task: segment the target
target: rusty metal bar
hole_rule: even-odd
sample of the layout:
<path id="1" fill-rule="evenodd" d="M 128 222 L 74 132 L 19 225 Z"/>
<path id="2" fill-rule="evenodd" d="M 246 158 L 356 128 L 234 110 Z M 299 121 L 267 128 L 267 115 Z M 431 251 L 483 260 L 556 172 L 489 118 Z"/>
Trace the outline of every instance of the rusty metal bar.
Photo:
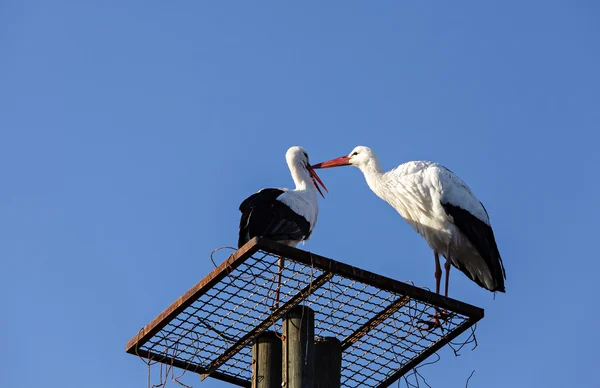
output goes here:
<path id="1" fill-rule="evenodd" d="M 445 297 L 427 290 L 417 287 L 340 262 L 306 251 L 295 248 L 262 238 L 257 238 L 257 244 L 259 249 L 278 255 L 284 256 L 309 266 L 313 266 L 321 269 L 327 272 L 333 272 L 338 275 L 367 284 L 380 289 L 390 292 L 408 296 L 416 300 L 442 308 L 449 309 L 457 313 L 479 320 L 484 317 L 484 310 L 469 304 L 450 298 Z"/>
<path id="2" fill-rule="evenodd" d="M 201 373 L 203 369 L 201 366 L 181 361 L 171 357 L 163 355 L 160 355 L 140 349 L 135 354 L 142 358 L 174 366 L 183 370 L 189 371 L 193 373 Z M 245 388 L 251 388 L 251 382 L 246 380 L 237 378 L 223 373 L 216 372 L 210 375 L 213 378 Z"/>
<path id="3" fill-rule="evenodd" d="M 390 304 L 374 316 L 368 321 L 342 341 L 341 349 L 344 351 L 351 346 L 362 337 L 370 332 L 374 328 L 383 322 L 411 300 L 410 296 L 405 296 L 397 299 Z"/>
<path id="4" fill-rule="evenodd" d="M 466 320 L 449 333 L 430 347 L 412 359 L 396 372 L 390 376 L 375 388 L 384 388 L 388 387 L 394 383 L 405 374 L 411 370 L 431 355 L 438 351 L 445 345 L 457 337 L 482 318 L 477 318 L 475 319 L 470 319 Z"/>
<path id="5" fill-rule="evenodd" d="M 308 285 L 301 290 L 284 303 L 264 320 L 247 333 L 244 336 L 206 367 L 205 372 L 201 374 L 201 381 L 210 376 L 222 365 L 234 355 L 251 342 L 256 336 L 262 332 L 300 302 L 314 292 L 332 278 L 335 274 L 326 272 L 316 278 Z"/>
<path id="6" fill-rule="evenodd" d="M 349 289 L 358 296 L 366 294 L 368 300 L 375 297 L 380 290 L 391 294 L 379 302 L 371 301 L 371 306 L 364 313 L 372 317 L 367 321 L 348 318 L 350 326 L 341 334 L 346 336 L 339 347 L 349 354 L 354 354 L 356 349 L 362 349 L 363 340 L 370 343 L 381 327 L 398 313 L 412 298 L 423 311 L 428 308 L 448 309 L 466 319 L 448 332 L 435 333 L 435 338 L 423 347 L 417 338 L 421 350 L 412 358 L 403 356 L 400 365 L 391 365 L 369 386 L 388 387 L 448 343 L 462 334 L 484 316 L 484 310 L 463 302 L 441 296 L 430 291 L 305 251 L 260 238 L 253 238 L 179 298 L 128 341 L 125 348 L 128 353 L 200 374 L 203 381 L 208 376 L 242 387 L 251 387 L 251 381 L 244 363 L 248 356 L 244 354 L 242 365 L 237 364 L 226 370 L 219 370 L 223 366 L 228 368 L 229 361 L 274 322 L 280 319 L 295 306 L 303 302 L 308 302 L 308 297 L 329 282 L 340 285 L 357 282 L 363 287 Z M 253 319 L 262 320 L 258 325 L 240 322 L 246 326 L 241 333 L 224 343 L 220 349 L 207 351 L 200 348 L 198 356 L 185 354 L 160 354 L 154 349 L 164 330 L 176 319 L 191 320 L 193 316 L 180 318 L 192 305 L 215 286 L 224 285 L 229 292 L 223 297 L 211 300 L 210 305 L 216 308 L 218 318 L 224 314 L 218 305 L 225 302 L 228 294 L 235 298 L 235 291 L 242 286 L 227 283 L 227 276 L 235 269 L 254 268 L 257 251 L 262 256 L 283 256 L 299 264 L 298 273 L 305 273 L 313 268 L 324 272 L 305 287 L 294 295 L 286 302 L 271 311 L 257 313 Z M 314 295 L 317 306 L 327 306 L 327 295 Z M 194 313 L 197 318 L 213 310 L 203 308 Z M 239 298 L 238 307 L 254 294 L 244 295 Z M 178 340 L 184 345 L 187 334 Z M 380 349 L 389 349 L 385 343 Z M 314 324 L 321 324 L 318 317 Z M 229 346 L 225 353 L 220 350 Z M 335 325 L 327 330 L 335 330 Z M 388 303 L 390 295 L 393 301 Z M 270 314 L 263 320 L 264 314 Z M 246 289 L 238 289 L 243 293 Z"/>
<path id="7" fill-rule="evenodd" d="M 236 268 L 259 249 L 257 245 L 257 238 L 254 238 L 247 243 L 235 252 L 226 260 L 209 273 L 209 274 L 180 297 L 142 329 L 132 338 L 126 343 L 126 352 L 132 354 L 136 354 L 136 349 L 143 345 L 164 327 L 174 318 L 188 307 L 202 295 L 221 280 L 226 277 L 228 273 Z"/>

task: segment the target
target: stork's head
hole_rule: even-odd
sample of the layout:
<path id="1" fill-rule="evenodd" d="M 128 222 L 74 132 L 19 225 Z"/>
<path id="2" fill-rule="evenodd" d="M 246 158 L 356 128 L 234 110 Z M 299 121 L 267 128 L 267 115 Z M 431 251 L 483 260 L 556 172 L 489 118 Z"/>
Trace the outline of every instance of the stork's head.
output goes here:
<path id="1" fill-rule="evenodd" d="M 288 149 L 286 153 L 286 160 L 288 164 L 293 165 L 297 167 L 306 169 L 309 164 L 309 159 L 308 155 L 306 151 L 303 147 L 299 146 L 293 146 Z"/>
<path id="2" fill-rule="evenodd" d="M 378 166 L 377 158 L 374 152 L 369 147 L 363 146 L 356 146 L 347 156 L 343 156 L 313 165 L 312 168 L 316 169 L 323 168 L 327 168 L 350 165 L 355 166 L 362 169 L 367 166 L 373 164 L 374 166 Z"/>
<path id="3" fill-rule="evenodd" d="M 312 167 L 310 166 L 308 154 L 304 148 L 299 146 L 292 146 L 286 153 L 286 160 L 295 180 L 297 179 L 301 180 L 306 178 L 310 178 L 313 184 L 322 196 L 324 196 L 319 186 L 319 183 L 325 191 L 328 191 L 325 186 Z M 300 176 L 296 176 L 297 173 Z"/>

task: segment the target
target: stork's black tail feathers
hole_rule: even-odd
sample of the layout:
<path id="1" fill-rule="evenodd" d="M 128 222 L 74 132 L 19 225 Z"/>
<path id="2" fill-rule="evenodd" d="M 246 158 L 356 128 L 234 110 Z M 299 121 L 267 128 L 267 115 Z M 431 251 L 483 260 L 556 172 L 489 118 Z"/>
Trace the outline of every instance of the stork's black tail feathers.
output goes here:
<path id="1" fill-rule="evenodd" d="M 469 212 L 457 206 L 450 204 L 442 204 L 447 213 L 453 218 L 454 223 L 459 229 L 468 239 L 483 259 L 492 279 L 483 279 L 474 275 L 474 268 L 467 268 L 465 263 L 452 260 L 454 265 L 472 280 L 480 286 L 493 292 L 505 292 L 505 284 L 506 275 L 502 260 L 497 246 L 492 228 L 487 224 L 476 217 Z"/>

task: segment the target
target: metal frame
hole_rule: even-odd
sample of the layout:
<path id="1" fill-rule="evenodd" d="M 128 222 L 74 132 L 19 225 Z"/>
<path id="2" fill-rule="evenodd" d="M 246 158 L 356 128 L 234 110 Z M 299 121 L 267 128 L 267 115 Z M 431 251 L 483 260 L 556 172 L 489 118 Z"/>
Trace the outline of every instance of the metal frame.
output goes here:
<path id="1" fill-rule="evenodd" d="M 339 276 L 352 280 L 389 292 L 402 295 L 381 310 L 367 322 L 341 341 L 343 350 L 347 349 L 373 329 L 390 317 L 411 300 L 415 300 L 468 317 L 463 323 L 456 327 L 385 380 L 380 383 L 378 387 L 387 387 L 484 317 L 484 310 L 454 299 L 444 297 L 424 289 L 420 288 L 309 252 L 294 248 L 261 238 L 254 238 L 238 250 L 174 302 L 127 342 L 125 352 L 172 365 L 182 369 L 201 374 L 203 380 L 208 376 L 240 386 L 249 387 L 251 382 L 221 373 L 217 369 L 244 347 L 251 343 L 254 338 L 268 328 L 273 321 L 279 319 L 289 310 L 300 303 L 335 276 Z M 248 332 L 207 367 L 202 367 L 175 359 L 168 356 L 149 352 L 140 348 L 178 315 L 258 251 L 265 251 L 305 265 L 320 269 L 324 273 L 316 278 L 306 287 L 280 306 L 264 320 Z"/>

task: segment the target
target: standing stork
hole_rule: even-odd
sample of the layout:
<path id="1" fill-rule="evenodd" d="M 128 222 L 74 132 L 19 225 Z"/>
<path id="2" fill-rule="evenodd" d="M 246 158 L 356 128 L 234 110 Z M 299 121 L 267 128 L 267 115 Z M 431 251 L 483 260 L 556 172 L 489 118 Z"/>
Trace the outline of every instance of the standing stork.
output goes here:
<path id="1" fill-rule="evenodd" d="M 464 182 L 454 173 L 442 165 L 427 161 L 413 161 L 402 164 L 387 172 L 383 172 L 375 153 L 368 147 L 358 146 L 348 155 L 314 165 L 314 169 L 350 165 L 358 167 L 363 174 L 370 189 L 379 197 L 391 205 L 427 242 L 434 254 L 435 266 L 436 293 L 440 294 L 441 270 L 439 254 L 445 256 L 445 296 L 448 297 L 449 275 L 452 264 L 478 285 L 492 292 L 505 292 L 505 271 L 486 209 Z"/>
<path id="2" fill-rule="evenodd" d="M 317 191 L 324 197 L 318 185 L 319 184 L 327 191 L 325 186 L 309 163 L 308 153 L 301 147 L 295 146 L 288 149 L 286 153 L 286 160 L 296 187 L 292 190 L 284 188 L 265 188 L 250 196 L 243 201 L 239 208 L 242 214 L 239 226 L 238 248 L 254 237 L 263 237 L 294 247 L 311 236 L 317 221 L 318 213 L 318 206 Z M 279 257 L 279 263 L 278 286 L 276 296 L 275 309 L 279 300 L 279 287 L 284 264 L 284 257 Z"/>

